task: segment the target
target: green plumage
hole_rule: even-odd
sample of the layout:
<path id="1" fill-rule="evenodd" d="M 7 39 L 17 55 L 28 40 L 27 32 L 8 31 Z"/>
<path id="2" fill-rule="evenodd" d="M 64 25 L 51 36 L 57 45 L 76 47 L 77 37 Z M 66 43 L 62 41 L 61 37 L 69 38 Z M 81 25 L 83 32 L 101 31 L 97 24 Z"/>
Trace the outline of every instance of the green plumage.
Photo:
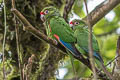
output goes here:
<path id="1" fill-rule="evenodd" d="M 87 27 L 85 27 L 86 25 L 82 20 L 78 20 L 76 19 L 72 21 L 72 25 L 73 23 L 72 27 L 74 31 L 74 35 L 77 39 L 76 48 L 77 46 L 77 48 L 80 52 L 88 57 L 89 57 L 88 53 L 89 55 L 88 42 L 88 34 L 89 32 Z M 113 79 L 112 75 L 107 71 L 104 65 L 104 64 L 103 60 L 99 54 L 99 47 L 96 39 L 93 33 L 92 35 L 92 39 L 93 53 L 94 58 L 95 56 L 95 61 L 98 66 L 101 67 L 101 68 L 106 74 L 110 79 Z"/>
<path id="2" fill-rule="evenodd" d="M 65 19 L 61 17 L 59 12 L 56 8 L 52 7 L 47 7 L 43 9 L 40 14 L 41 14 L 41 20 L 43 20 L 47 28 L 47 31 L 51 31 L 46 33 L 50 33 L 49 34 L 52 39 L 56 39 L 61 44 L 75 56 L 78 57 L 80 56 L 80 52 L 75 48 L 74 44 L 76 41 L 76 39 L 74 35 L 74 31 L 70 28 L 68 23 L 65 22 L 67 21 L 63 20 Z"/>
<path id="3" fill-rule="evenodd" d="M 51 27 L 52 31 L 53 34 L 57 34 L 63 41 L 68 42 L 76 42 L 76 40 L 73 34 L 73 31 L 65 21 L 64 19 L 60 17 L 54 16 L 50 21 L 50 26 L 53 26 Z"/>
<path id="4" fill-rule="evenodd" d="M 58 10 L 56 8 L 52 7 L 48 7 L 42 10 L 42 12 L 45 12 L 47 10 L 50 12 L 46 15 L 45 16 L 46 22 L 45 23 L 47 27 L 47 29 L 51 28 L 51 31 L 52 32 L 46 32 L 50 34 L 51 33 L 53 39 L 53 34 L 57 34 L 63 41 L 68 42 L 73 42 L 73 44 L 76 40 L 73 34 L 73 31 L 65 21 L 60 15 Z M 49 31 L 50 31 L 50 30 L 46 30 Z"/>
<path id="5" fill-rule="evenodd" d="M 88 49 L 89 51 L 88 46 L 88 35 L 89 33 L 88 28 L 87 28 L 85 23 L 81 20 L 76 20 L 76 19 L 72 21 L 74 23 L 74 27 L 73 25 L 74 35 L 77 39 L 77 46 L 78 44 L 77 48 L 79 45 L 80 49 L 79 47 L 80 52 L 88 56 L 89 56 L 88 53 Z M 92 33 L 92 41 L 93 51 L 98 52 L 99 52 L 98 42 L 97 41 L 94 35 Z M 79 23 L 77 24 L 75 24 L 75 23 Z"/>
<path id="6" fill-rule="evenodd" d="M 71 52 L 74 56 L 78 57 L 80 55 L 76 50 L 78 49 L 75 49 L 73 45 L 76 41 L 76 37 L 75 39 L 74 34 L 73 30 L 69 27 L 69 23 L 68 25 L 65 20 L 60 16 L 59 12 L 56 8 L 52 7 L 48 7 L 44 8 L 41 12 L 43 12 L 40 14 L 44 14 L 46 28 L 47 32 L 51 38 L 55 39 L 63 45 L 66 49 L 68 53 Z M 69 54 L 71 61 L 71 62 L 73 69 L 74 73 L 76 73 L 75 70 L 73 63 L 73 60 L 71 55 Z M 56 35 L 60 38 L 56 39 L 54 35 Z M 45 14 L 47 10 L 47 12 L 49 13 Z"/>

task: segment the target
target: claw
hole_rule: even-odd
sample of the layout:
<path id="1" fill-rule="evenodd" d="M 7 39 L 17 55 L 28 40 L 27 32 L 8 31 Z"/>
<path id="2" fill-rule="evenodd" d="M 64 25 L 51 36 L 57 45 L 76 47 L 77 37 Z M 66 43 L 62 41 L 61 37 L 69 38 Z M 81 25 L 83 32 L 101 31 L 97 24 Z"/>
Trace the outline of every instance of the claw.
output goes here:
<path id="1" fill-rule="evenodd" d="M 58 43 L 57 40 L 54 40 L 54 42 L 57 46 Z"/>

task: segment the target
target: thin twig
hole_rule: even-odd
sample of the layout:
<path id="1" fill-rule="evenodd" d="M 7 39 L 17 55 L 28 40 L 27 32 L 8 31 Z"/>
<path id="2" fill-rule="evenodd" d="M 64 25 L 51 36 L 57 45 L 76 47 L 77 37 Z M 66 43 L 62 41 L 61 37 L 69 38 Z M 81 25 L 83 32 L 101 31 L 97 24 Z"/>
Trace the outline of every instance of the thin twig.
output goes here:
<path id="1" fill-rule="evenodd" d="M 116 57 L 105 65 L 105 67 L 106 67 L 116 60 L 116 59 L 120 57 L 120 55 Z M 98 72 L 98 73 L 102 71 L 102 69 L 96 72 Z"/>
<path id="2" fill-rule="evenodd" d="M 116 54 L 118 56 L 120 56 L 120 36 L 119 36 L 117 41 L 117 45 Z M 120 57 L 116 59 L 116 66 L 119 66 L 120 68 Z"/>
<path id="3" fill-rule="evenodd" d="M 96 35 L 97 37 L 101 37 L 113 34 L 114 32 L 115 34 L 117 29 L 118 28 L 112 30 L 112 31 L 101 34 Z"/>
<path id="4" fill-rule="evenodd" d="M 69 22 L 66 20 L 68 19 L 68 15 L 72 8 L 73 3 L 74 5 L 75 0 L 66 0 L 66 4 L 64 8 L 63 18 L 67 21 L 65 22 Z"/>
<path id="5" fill-rule="evenodd" d="M 117 42 L 117 47 L 116 52 L 116 56 L 120 56 L 120 37 L 119 35 Z M 120 69 L 120 57 L 118 58 L 117 58 L 115 63 L 116 63 L 115 69 L 118 69 L 114 71 L 116 71 Z"/>
<path id="6" fill-rule="evenodd" d="M 4 65 L 5 61 L 5 57 L 4 55 L 5 53 L 5 49 L 6 37 L 6 31 L 7 33 L 6 28 L 6 9 L 5 0 L 3 0 L 4 8 L 4 32 L 3 45 L 3 80 L 5 80 L 6 76 L 5 71 L 5 63 Z"/>
<path id="7" fill-rule="evenodd" d="M 118 57 L 115 62 L 115 64 L 113 70 L 113 75 L 115 79 L 115 80 L 119 80 L 120 78 L 120 72 L 119 74 L 120 66 L 120 57 Z M 118 36 L 117 45 L 116 52 L 116 56 L 120 56 L 120 36 Z M 114 69 L 115 69 L 115 70 L 114 71 Z"/>
<path id="8" fill-rule="evenodd" d="M 18 29 L 19 31 L 17 21 L 15 15 L 14 16 L 14 21 L 16 34 L 16 42 L 17 50 L 18 60 L 20 72 L 20 80 L 23 80 L 22 67 L 20 56 L 21 56 L 20 53 L 19 40 L 19 35 L 18 37 L 19 32 Z M 15 0 L 12 0 L 12 8 L 15 8 Z"/>
<path id="9" fill-rule="evenodd" d="M 112 73 L 113 76 L 114 72 L 116 64 L 115 61 L 113 66 Z"/>
<path id="10" fill-rule="evenodd" d="M 97 76 L 95 66 L 93 54 L 92 41 L 92 27 L 90 23 L 91 17 L 92 16 L 88 16 L 88 20 L 87 18 L 88 22 L 87 20 L 89 31 L 89 41 L 88 39 L 89 47 L 89 52 L 90 62 L 92 67 L 94 79 L 97 80 Z M 88 14 L 88 9 L 86 0 L 84 0 L 86 8 L 87 16 Z"/>
<path id="11" fill-rule="evenodd" d="M 23 74 L 22 69 L 22 65 L 20 56 L 21 56 L 19 43 L 19 37 L 18 33 L 19 35 L 18 24 L 17 25 L 16 20 L 14 18 L 15 22 L 15 26 L 16 36 L 16 40 L 17 50 L 18 60 L 20 72 L 20 80 L 25 80 L 23 79 L 23 75 L 22 72 Z"/>

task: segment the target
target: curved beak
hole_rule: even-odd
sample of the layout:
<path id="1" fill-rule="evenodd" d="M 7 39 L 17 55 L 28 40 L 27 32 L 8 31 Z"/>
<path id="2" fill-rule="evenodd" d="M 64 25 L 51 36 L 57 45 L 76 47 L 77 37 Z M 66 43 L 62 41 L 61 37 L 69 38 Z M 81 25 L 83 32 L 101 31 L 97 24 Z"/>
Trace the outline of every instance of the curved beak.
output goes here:
<path id="1" fill-rule="evenodd" d="M 44 12 L 40 12 L 41 17 L 40 15 L 40 17 L 43 22 L 45 21 L 45 19 L 44 14 L 45 16 Z"/>
<path id="2" fill-rule="evenodd" d="M 72 21 L 69 23 L 71 28 L 72 26 L 73 28 L 73 22 Z"/>

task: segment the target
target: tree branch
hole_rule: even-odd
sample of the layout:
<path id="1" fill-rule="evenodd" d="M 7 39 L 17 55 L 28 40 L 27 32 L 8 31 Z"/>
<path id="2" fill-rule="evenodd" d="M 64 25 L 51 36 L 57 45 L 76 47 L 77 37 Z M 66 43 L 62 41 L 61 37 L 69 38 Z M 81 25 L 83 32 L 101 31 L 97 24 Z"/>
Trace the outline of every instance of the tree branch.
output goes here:
<path id="1" fill-rule="evenodd" d="M 120 57 L 118 57 L 115 62 L 116 65 L 114 70 L 114 74 L 113 74 L 116 79 L 117 80 L 119 80 L 120 78 L 119 73 L 120 75 Z M 117 42 L 117 43 L 116 56 L 120 56 L 120 37 L 119 35 Z"/>
<path id="2" fill-rule="evenodd" d="M 88 24 L 87 22 L 88 16 L 91 16 L 92 18 L 90 22 L 92 26 L 93 25 L 95 24 L 101 19 L 109 12 L 114 8 L 120 3 L 120 0 L 107 0 L 105 1 L 99 5 L 90 13 L 89 14 L 89 15 L 82 19 Z"/>
<path id="3" fill-rule="evenodd" d="M 115 34 L 115 32 L 117 29 L 118 28 L 112 30 L 112 31 L 101 34 L 96 35 L 97 37 L 101 37 L 113 34 L 114 32 Z"/>
<path id="4" fill-rule="evenodd" d="M 71 10 L 73 3 L 74 5 L 75 0 L 66 0 L 66 4 L 64 8 L 63 18 L 67 21 L 66 22 L 69 22 L 67 20 L 68 18 L 68 14 Z"/>
<path id="5" fill-rule="evenodd" d="M 96 72 L 94 59 L 93 55 L 93 51 L 92 40 L 92 27 L 90 22 L 92 17 L 91 16 L 91 15 L 87 17 L 88 19 L 87 18 L 88 22 L 87 20 L 88 26 L 89 31 L 88 36 L 89 34 L 88 39 L 89 37 L 88 41 L 89 45 L 88 44 L 89 50 L 89 54 L 90 60 L 89 58 L 90 62 L 90 63 L 92 67 L 94 79 L 97 80 L 97 76 Z M 86 0 L 84 0 L 84 1 L 86 8 L 87 16 L 89 12 L 88 13 L 88 9 Z"/>
<path id="6" fill-rule="evenodd" d="M 118 37 L 117 46 L 116 55 L 119 56 L 120 56 L 120 36 Z M 120 58 L 118 58 L 116 59 L 117 65 L 117 67 L 118 65 L 120 69 Z"/>

